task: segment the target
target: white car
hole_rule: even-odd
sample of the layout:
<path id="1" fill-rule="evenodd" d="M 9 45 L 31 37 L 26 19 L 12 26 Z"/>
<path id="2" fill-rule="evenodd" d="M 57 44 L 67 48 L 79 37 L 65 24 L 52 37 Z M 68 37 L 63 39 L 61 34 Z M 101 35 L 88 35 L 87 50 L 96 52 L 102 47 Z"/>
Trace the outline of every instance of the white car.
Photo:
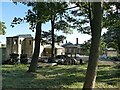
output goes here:
<path id="1" fill-rule="evenodd" d="M 76 54 L 76 58 L 75 55 L 72 55 L 72 57 L 73 57 L 77 60 L 81 60 L 85 62 L 87 62 L 89 58 L 89 56 L 84 55 Z"/>

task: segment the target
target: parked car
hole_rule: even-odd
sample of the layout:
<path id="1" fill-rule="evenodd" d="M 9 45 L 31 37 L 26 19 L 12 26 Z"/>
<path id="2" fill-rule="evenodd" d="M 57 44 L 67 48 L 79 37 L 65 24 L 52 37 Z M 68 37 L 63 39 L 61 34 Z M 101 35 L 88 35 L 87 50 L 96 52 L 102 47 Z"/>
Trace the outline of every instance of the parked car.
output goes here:
<path id="1" fill-rule="evenodd" d="M 120 61 L 120 58 L 118 57 L 110 57 L 110 60 L 115 61 Z"/>
<path id="2" fill-rule="evenodd" d="M 68 59 L 69 57 L 65 55 L 57 55 L 55 58 L 55 62 L 59 64 L 66 64 L 67 57 Z"/>
<path id="3" fill-rule="evenodd" d="M 47 63 L 48 61 L 48 57 L 47 56 L 44 56 L 40 57 L 38 61 L 40 62 Z"/>
<path id="4" fill-rule="evenodd" d="M 71 56 L 73 57 L 78 61 L 80 61 L 80 65 L 81 64 L 85 62 L 88 62 L 89 56 L 77 54 L 75 55 L 77 56 L 73 55 Z"/>
<path id="5" fill-rule="evenodd" d="M 72 65 L 79 64 L 79 60 L 78 62 L 75 58 L 67 56 L 68 55 L 58 55 L 55 57 L 55 61 L 59 64 L 64 64 L 62 65 L 71 64 Z"/>

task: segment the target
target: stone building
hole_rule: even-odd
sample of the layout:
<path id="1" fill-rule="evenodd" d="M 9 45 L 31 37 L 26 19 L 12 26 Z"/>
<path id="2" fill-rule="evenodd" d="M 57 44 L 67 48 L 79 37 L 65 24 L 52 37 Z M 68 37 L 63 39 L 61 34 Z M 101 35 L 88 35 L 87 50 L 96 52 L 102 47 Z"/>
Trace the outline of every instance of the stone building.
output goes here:
<path id="1" fill-rule="evenodd" d="M 35 45 L 35 41 L 33 37 L 32 38 L 31 34 L 21 34 L 23 35 L 19 35 L 11 37 L 6 37 L 6 58 L 8 59 L 10 58 L 10 54 L 15 53 L 15 54 L 19 54 L 19 59 L 21 55 L 27 55 L 27 58 L 31 58 L 34 50 Z M 49 44 L 42 44 L 44 43 L 40 44 L 40 50 L 39 57 L 43 56 L 47 56 L 47 57 L 51 56 L 51 45 Z M 55 43 L 55 55 L 58 55 L 65 54 L 65 49 L 59 45 Z"/>
<path id="2" fill-rule="evenodd" d="M 81 48 L 79 43 L 78 42 L 78 38 L 76 38 L 76 44 L 74 44 L 70 42 L 67 43 L 66 41 L 66 44 L 65 44 L 61 46 L 65 48 L 65 53 L 68 54 L 74 55 L 82 53 L 81 52 Z"/>
<path id="3" fill-rule="evenodd" d="M 107 48 L 106 55 L 109 57 L 114 57 L 118 55 L 117 50 L 113 48 Z"/>
<path id="4" fill-rule="evenodd" d="M 25 34 L 23 35 L 19 35 L 11 37 L 6 37 L 6 58 L 9 59 L 10 54 L 14 53 L 19 54 L 19 59 L 20 57 L 20 55 L 23 54 L 27 54 L 27 57 L 31 57 L 33 52 L 33 37 L 29 34 Z"/>
<path id="5" fill-rule="evenodd" d="M 79 44 L 73 44 L 69 42 L 67 43 L 63 45 L 62 45 L 65 49 L 65 53 L 68 54 L 73 54 L 71 55 L 80 54 L 80 51 L 81 49 Z"/>
<path id="6" fill-rule="evenodd" d="M 59 45 L 55 44 L 54 54 L 55 56 L 60 55 L 64 55 L 65 53 L 65 48 L 64 48 Z M 46 56 L 51 57 L 52 46 L 50 45 L 46 45 L 45 44 L 44 49 L 42 53 L 42 56 Z"/>

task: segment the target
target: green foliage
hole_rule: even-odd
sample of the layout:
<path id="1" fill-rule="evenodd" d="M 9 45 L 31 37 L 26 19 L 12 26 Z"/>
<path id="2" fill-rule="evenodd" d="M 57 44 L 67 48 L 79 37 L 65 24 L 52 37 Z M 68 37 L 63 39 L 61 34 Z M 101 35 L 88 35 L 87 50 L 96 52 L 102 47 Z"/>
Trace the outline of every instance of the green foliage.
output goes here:
<path id="1" fill-rule="evenodd" d="M 108 2 L 110 3 L 105 3 L 105 7 L 103 8 L 106 10 L 104 10 L 103 27 L 106 27 L 108 29 L 107 34 L 106 32 L 103 36 L 104 42 L 106 42 L 107 45 L 105 45 L 109 48 L 110 47 L 117 49 L 120 54 L 120 3 L 114 2 Z"/>
<path id="2" fill-rule="evenodd" d="M 90 28 L 90 24 L 88 23 L 90 23 L 89 16 L 89 7 L 88 2 L 75 2 L 77 3 L 73 3 L 78 7 L 75 9 L 71 9 L 70 11 L 70 15 L 71 13 L 70 17 L 66 17 L 69 19 L 66 19 L 74 25 L 72 26 L 73 28 L 79 30 L 77 31 L 83 33 L 87 34 L 91 34 Z"/>
<path id="3" fill-rule="evenodd" d="M 120 50 L 120 27 L 111 27 L 113 28 L 109 28 L 109 30 L 104 34 L 103 35 L 104 43 L 105 41 L 107 45 L 106 45 L 109 49 L 111 47 L 117 49 L 119 52 Z"/>
<path id="4" fill-rule="evenodd" d="M 89 55 L 90 48 L 91 44 L 91 40 L 87 40 L 89 41 L 85 41 L 82 45 L 81 43 L 81 54 L 85 55 Z"/>
<path id="5" fill-rule="evenodd" d="M 42 31 L 42 36 L 41 34 L 42 41 L 40 42 L 44 43 L 51 44 L 52 40 L 52 38 L 51 31 L 46 32 L 48 31 Z M 54 34 L 55 43 L 56 41 L 58 43 L 63 42 L 64 39 L 66 39 L 66 37 L 62 35 L 58 35 Z"/>
<path id="6" fill-rule="evenodd" d="M 81 50 L 82 54 L 89 55 L 90 52 L 89 52 L 91 45 L 91 39 L 87 41 L 86 41 L 82 44 L 81 45 Z M 105 51 L 107 44 L 105 41 L 105 40 L 102 36 L 100 44 L 99 54 L 103 54 L 104 50 Z M 110 43 L 110 42 L 109 41 L 109 43 Z M 115 45 L 114 44 L 114 46 L 115 46 Z"/>
<path id="7" fill-rule="evenodd" d="M 67 4 L 65 2 L 59 3 L 61 2 L 25 2 L 27 3 L 23 2 L 22 3 L 28 6 L 31 6 L 32 8 L 32 10 L 29 9 L 26 13 L 25 17 L 21 18 L 17 18 L 16 16 L 11 24 L 11 25 L 13 28 L 15 24 L 20 24 L 24 22 L 26 22 L 30 24 L 30 29 L 34 31 L 37 21 L 38 22 L 44 23 L 50 20 L 56 19 L 55 20 L 55 21 L 59 21 L 61 16 L 62 17 L 64 16 L 62 16 L 64 12 L 65 14 L 65 8 L 67 8 Z M 68 25 L 67 24 L 63 26 L 62 24 L 62 26 L 59 30 L 63 30 L 63 27 L 64 27 L 64 31 L 66 27 L 67 30 L 68 28 L 67 29 Z M 58 29 L 58 27 L 57 29 L 56 27 L 57 31 Z M 65 33 L 67 33 L 66 31 Z"/>
<path id="8" fill-rule="evenodd" d="M 5 23 L 0 21 L 0 35 L 4 35 L 5 33 L 6 26 L 4 25 Z"/>
<path id="9" fill-rule="evenodd" d="M 112 27 L 118 27 L 120 24 L 120 3 L 114 2 L 108 2 L 110 3 L 105 3 L 104 6 L 104 13 L 103 17 L 104 15 L 103 22 L 103 27 L 108 28 L 108 29 Z"/>

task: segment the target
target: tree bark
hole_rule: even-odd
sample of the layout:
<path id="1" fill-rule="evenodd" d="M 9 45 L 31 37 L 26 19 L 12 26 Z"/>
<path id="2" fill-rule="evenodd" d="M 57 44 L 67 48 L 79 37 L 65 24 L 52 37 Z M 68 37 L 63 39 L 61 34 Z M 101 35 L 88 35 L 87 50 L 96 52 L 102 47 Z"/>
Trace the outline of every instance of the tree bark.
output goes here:
<path id="1" fill-rule="evenodd" d="M 55 22 L 54 16 L 52 21 L 51 19 L 51 28 L 52 40 L 52 44 L 51 57 L 52 57 L 51 60 L 52 58 L 51 62 L 54 62 L 54 58 L 55 50 L 54 42 L 55 44 L 54 33 L 54 20 Z"/>
<path id="2" fill-rule="evenodd" d="M 101 2 L 93 2 L 92 5 L 93 5 L 92 10 L 93 17 L 91 21 L 90 19 L 91 23 L 90 21 L 92 36 L 91 45 L 89 59 L 87 70 L 84 84 L 83 89 L 84 90 L 88 89 L 91 90 L 95 87 L 96 73 L 97 64 L 99 55 L 99 48 L 101 33 L 101 27 L 102 13 Z"/>
<path id="3" fill-rule="evenodd" d="M 36 26 L 36 31 L 35 40 L 35 44 L 34 51 L 30 65 L 28 72 L 36 72 L 36 71 L 38 60 L 40 49 L 41 35 L 42 28 L 41 30 L 42 23 L 38 22 Z"/>

